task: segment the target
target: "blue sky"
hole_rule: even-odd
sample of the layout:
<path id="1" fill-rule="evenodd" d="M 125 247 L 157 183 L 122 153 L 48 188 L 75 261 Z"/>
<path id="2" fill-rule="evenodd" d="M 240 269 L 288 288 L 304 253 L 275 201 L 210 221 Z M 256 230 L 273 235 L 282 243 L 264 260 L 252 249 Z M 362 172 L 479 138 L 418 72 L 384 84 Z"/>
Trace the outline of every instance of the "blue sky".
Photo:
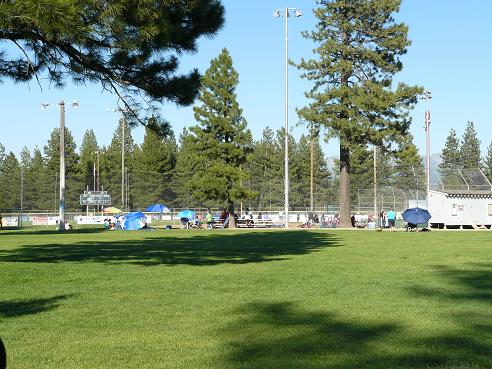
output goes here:
<path id="1" fill-rule="evenodd" d="M 395 16 L 409 26 L 412 45 L 403 59 L 405 69 L 395 78 L 407 83 L 421 85 L 432 92 L 433 98 L 429 105 L 432 113 L 431 138 L 431 152 L 440 152 L 450 128 L 455 128 L 461 136 L 467 120 L 473 120 L 481 140 L 483 154 L 492 139 L 492 126 L 489 112 L 492 77 L 489 64 L 491 58 L 489 18 L 492 11 L 492 2 L 481 0 L 403 0 L 401 12 Z M 198 54 L 183 56 L 181 68 L 185 71 L 197 66 L 202 73 L 208 67 L 210 60 L 218 55 L 223 47 L 228 48 L 240 77 L 240 84 L 237 90 L 238 100 L 255 138 L 259 138 L 265 125 L 277 130 L 284 126 L 284 20 L 272 17 L 273 10 L 286 6 L 300 8 L 305 16 L 298 18 L 289 18 L 289 56 L 294 60 L 312 55 L 312 45 L 300 35 L 300 31 L 313 29 L 316 20 L 311 13 L 316 1 L 303 1 L 251 0 L 247 1 L 223 0 L 226 10 L 226 24 L 216 38 L 201 40 Z M 81 107 L 75 111 L 67 109 L 66 122 L 79 145 L 86 129 L 94 129 L 100 145 L 109 145 L 119 117 L 106 109 L 116 106 L 116 96 L 102 91 L 99 85 L 74 86 L 69 83 L 62 91 L 44 83 L 42 92 L 35 82 L 19 85 L 5 80 L 0 86 L 1 104 L 0 141 L 8 150 L 18 154 L 24 145 L 32 149 L 36 145 L 43 147 L 47 141 L 50 133 L 60 122 L 55 104 L 46 110 L 39 109 L 42 102 L 56 103 L 61 100 L 69 102 L 77 98 Z M 303 94 L 311 85 L 300 78 L 298 71 L 290 66 L 289 89 L 290 125 L 294 127 L 298 119 L 294 108 L 304 106 L 307 102 Z M 163 104 L 162 115 L 168 119 L 177 134 L 185 127 L 194 124 L 192 107 L 178 108 L 171 104 Z M 423 127 L 424 107 L 421 102 L 412 113 L 414 119 L 411 130 L 422 155 L 425 149 L 425 139 Z M 336 140 L 323 145 L 327 156 L 337 155 L 338 151 Z M 143 128 L 136 128 L 133 133 L 136 142 L 142 142 Z M 304 127 L 295 127 L 293 133 L 296 137 L 306 131 Z"/>

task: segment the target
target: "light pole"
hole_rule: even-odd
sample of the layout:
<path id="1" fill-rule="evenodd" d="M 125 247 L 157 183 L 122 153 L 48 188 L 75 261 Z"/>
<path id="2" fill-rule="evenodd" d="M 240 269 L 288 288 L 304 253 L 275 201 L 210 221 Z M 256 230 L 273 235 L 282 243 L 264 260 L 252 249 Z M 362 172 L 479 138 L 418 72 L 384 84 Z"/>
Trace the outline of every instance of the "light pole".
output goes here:
<path id="1" fill-rule="evenodd" d="M 319 134 L 319 127 L 315 128 L 314 123 L 311 122 L 310 143 L 310 212 L 313 213 L 314 211 L 314 141 L 316 137 L 316 140 Z"/>
<path id="2" fill-rule="evenodd" d="M 284 213 L 285 221 L 285 228 L 288 229 L 289 225 L 289 191 L 288 160 L 288 141 L 289 137 L 288 128 L 288 18 L 290 15 L 289 10 L 294 12 L 295 17 L 299 17 L 302 16 L 301 11 L 296 8 L 287 8 L 282 9 L 277 9 L 273 14 L 273 16 L 278 18 L 283 16 L 285 19 L 285 160 L 285 165 L 284 163 L 285 171 L 285 209 Z"/>
<path id="3" fill-rule="evenodd" d="M 60 146 L 59 144 L 60 152 L 60 157 L 59 174 L 60 178 L 59 185 L 59 227 L 59 231 L 65 231 L 65 165 L 65 103 L 62 99 L 58 104 L 60 112 Z M 71 105 L 75 109 L 79 107 L 79 103 L 76 99 Z M 46 109 L 50 104 L 48 103 L 41 104 L 42 109 Z"/>
<path id="4" fill-rule="evenodd" d="M 426 133 L 426 197 L 428 202 L 429 191 L 430 187 L 430 124 L 431 122 L 430 111 L 428 108 L 428 101 L 433 98 L 430 91 L 425 91 L 421 98 L 425 103 L 425 124 L 424 128 Z"/>
<path id="5" fill-rule="evenodd" d="M 121 147 L 121 195 L 122 207 L 125 207 L 125 131 L 126 119 L 125 114 L 126 110 L 125 109 L 117 108 L 113 108 L 108 110 L 115 112 L 120 112 L 121 114 L 121 138 L 122 142 Z"/>
<path id="6" fill-rule="evenodd" d="M 93 154 L 96 154 L 97 162 L 97 173 L 96 170 L 96 163 L 94 163 L 94 190 L 99 191 L 100 183 L 100 166 L 99 155 L 99 151 L 97 150 L 98 151 L 94 151 Z M 97 174 L 97 182 L 96 179 L 96 172 Z"/>
<path id="7" fill-rule="evenodd" d="M 93 163 L 93 190 L 95 191 L 99 191 L 99 151 L 94 151 L 93 154 L 96 154 L 96 159 Z M 94 208 L 94 212 L 96 212 L 98 210 L 99 206 L 97 204 Z M 97 160 L 97 172 L 96 171 L 96 162 Z M 96 182 L 96 177 L 97 179 L 97 181 Z M 97 174 L 97 176 L 96 176 L 96 172 Z"/>
<path id="8" fill-rule="evenodd" d="M 375 220 L 375 224 L 377 229 L 377 225 L 379 217 L 377 203 L 377 147 L 378 146 L 374 145 L 373 150 L 373 201 L 373 209 Z M 380 226 L 382 227 L 382 225 L 380 222 Z"/>

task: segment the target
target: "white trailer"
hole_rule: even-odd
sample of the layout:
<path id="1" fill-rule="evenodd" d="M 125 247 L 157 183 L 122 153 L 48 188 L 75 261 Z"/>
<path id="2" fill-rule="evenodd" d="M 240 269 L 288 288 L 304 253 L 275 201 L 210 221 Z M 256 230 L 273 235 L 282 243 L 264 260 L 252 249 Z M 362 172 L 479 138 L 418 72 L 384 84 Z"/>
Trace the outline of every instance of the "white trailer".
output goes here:
<path id="1" fill-rule="evenodd" d="M 490 229 L 492 225 L 492 191 L 469 191 L 465 190 L 443 191 L 429 190 L 428 201 L 428 209 L 432 217 L 429 222 L 431 227 L 436 228 L 481 228 L 485 227 Z"/>

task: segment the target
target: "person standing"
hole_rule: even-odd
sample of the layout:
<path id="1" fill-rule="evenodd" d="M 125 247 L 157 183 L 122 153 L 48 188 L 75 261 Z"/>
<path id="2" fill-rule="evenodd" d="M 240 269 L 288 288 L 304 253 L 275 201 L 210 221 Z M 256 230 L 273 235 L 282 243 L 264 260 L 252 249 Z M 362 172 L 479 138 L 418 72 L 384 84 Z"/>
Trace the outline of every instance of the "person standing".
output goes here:
<path id="1" fill-rule="evenodd" d="M 386 228 L 385 227 L 385 214 L 384 210 L 381 210 L 380 215 L 379 213 L 380 229 Z"/>
<path id="2" fill-rule="evenodd" d="M 213 227 L 213 217 L 211 213 L 210 209 L 208 209 L 205 217 L 208 229 L 212 229 Z"/>
<path id="3" fill-rule="evenodd" d="M 392 208 L 388 211 L 387 216 L 389 229 L 391 233 L 395 227 L 396 215 L 396 214 Z"/>

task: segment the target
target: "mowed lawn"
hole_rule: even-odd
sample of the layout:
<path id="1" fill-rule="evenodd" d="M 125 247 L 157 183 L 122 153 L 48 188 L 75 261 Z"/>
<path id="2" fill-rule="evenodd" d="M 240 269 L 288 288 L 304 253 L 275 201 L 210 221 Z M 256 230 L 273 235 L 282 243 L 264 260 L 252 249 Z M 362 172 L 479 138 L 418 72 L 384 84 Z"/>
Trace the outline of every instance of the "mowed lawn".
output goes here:
<path id="1" fill-rule="evenodd" d="M 454 231 L 445 232 L 397 233 L 366 231 L 204 231 L 169 230 L 118 232 L 90 230 L 66 232 L 0 231 L 0 334 L 8 349 L 8 369 L 137 368 L 325 369 L 404 368 L 492 368 L 492 232 Z"/>

